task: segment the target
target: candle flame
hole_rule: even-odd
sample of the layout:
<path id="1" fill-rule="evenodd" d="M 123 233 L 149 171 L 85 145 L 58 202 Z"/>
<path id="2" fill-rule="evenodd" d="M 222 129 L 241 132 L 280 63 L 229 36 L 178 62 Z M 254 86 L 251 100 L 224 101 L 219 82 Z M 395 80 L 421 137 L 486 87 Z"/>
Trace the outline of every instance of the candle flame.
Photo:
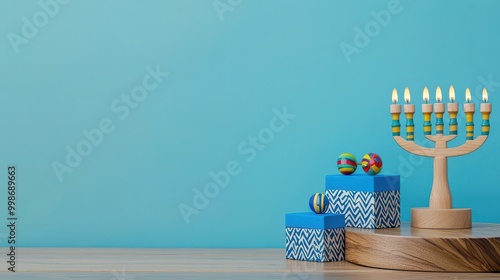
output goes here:
<path id="1" fill-rule="evenodd" d="M 449 98 L 451 101 L 453 103 L 455 99 L 455 90 L 453 86 L 454 85 L 451 85 L 449 91 Z"/>
<path id="2" fill-rule="evenodd" d="M 484 101 L 485 102 L 489 101 L 488 100 L 488 94 L 486 88 L 483 88 L 482 94 L 482 98 Z"/>
<path id="3" fill-rule="evenodd" d="M 470 102 L 471 100 L 471 93 L 469 88 L 466 88 L 465 97 L 467 102 Z"/>
<path id="4" fill-rule="evenodd" d="M 429 100 L 429 92 L 427 87 L 425 85 L 423 92 L 423 100 L 427 103 Z"/>
<path id="5" fill-rule="evenodd" d="M 405 87 L 404 92 L 404 98 L 407 104 L 408 103 L 409 103 L 411 99 L 410 94 L 409 88 L 407 87 Z"/>
<path id="6" fill-rule="evenodd" d="M 392 101 L 395 103 L 399 102 L 398 101 L 398 96 L 396 88 L 394 88 L 392 92 Z"/>
<path id="7" fill-rule="evenodd" d="M 441 102 L 442 98 L 442 92 L 440 87 L 439 85 L 436 89 L 436 99 L 438 103 Z"/>

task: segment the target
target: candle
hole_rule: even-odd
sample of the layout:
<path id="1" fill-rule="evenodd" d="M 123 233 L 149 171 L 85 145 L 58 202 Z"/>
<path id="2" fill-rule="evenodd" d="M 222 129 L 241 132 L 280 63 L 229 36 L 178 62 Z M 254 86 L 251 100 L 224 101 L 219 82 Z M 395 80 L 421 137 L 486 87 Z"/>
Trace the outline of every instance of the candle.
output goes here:
<path id="1" fill-rule="evenodd" d="M 397 104 L 398 100 L 397 90 L 394 88 L 392 92 L 392 100 L 394 104 L 391 104 L 390 109 L 390 111 L 392 115 L 392 132 L 393 136 L 400 136 L 400 123 L 399 119 L 401 111 L 401 105 Z"/>
<path id="2" fill-rule="evenodd" d="M 436 99 L 437 103 L 434 104 L 434 110 L 436 114 L 436 134 L 443 134 L 443 125 L 444 127 L 443 117 L 444 109 L 445 111 L 444 103 L 441 103 L 442 97 L 442 92 L 440 87 L 438 86 L 436 89 Z"/>
<path id="3" fill-rule="evenodd" d="M 484 135 L 489 135 L 490 126 L 489 121 L 489 116 L 492 110 L 492 106 L 491 103 L 486 103 L 488 100 L 488 94 L 486 88 L 483 88 L 482 97 L 484 103 L 481 103 L 480 107 L 480 111 L 482 114 L 482 130 L 481 134 Z"/>
<path id="4" fill-rule="evenodd" d="M 414 139 L 414 127 L 413 116 L 415 109 L 414 104 L 409 104 L 411 99 L 410 94 L 408 87 L 406 87 L 404 91 L 404 98 L 406 103 L 404 106 L 404 112 L 406 116 L 406 128 L 407 140 L 409 141 L 413 141 Z"/>
<path id="5" fill-rule="evenodd" d="M 454 102 L 455 100 L 455 91 L 453 85 L 451 85 L 449 91 L 449 98 L 451 102 L 447 104 L 447 106 L 450 118 L 449 127 L 450 131 L 450 135 L 457 135 L 457 128 L 458 124 L 457 119 L 458 108 L 458 104 Z"/>
<path id="6" fill-rule="evenodd" d="M 422 104 L 422 111 L 424 115 L 424 125 L 423 123 L 424 129 L 424 135 L 430 135 L 431 133 L 432 128 L 431 119 L 431 115 L 433 111 L 432 105 L 428 104 L 429 98 L 429 92 L 427 87 L 424 87 L 423 94 L 423 99 L 425 102 L 425 104 Z"/>
<path id="7" fill-rule="evenodd" d="M 474 133 L 474 129 L 473 116 L 475 111 L 475 107 L 473 103 L 470 103 L 471 99 L 471 94 L 469 88 L 468 89 L 467 87 L 465 97 L 466 95 L 466 104 L 464 104 L 464 111 L 466 115 L 466 140 L 473 140 Z"/>

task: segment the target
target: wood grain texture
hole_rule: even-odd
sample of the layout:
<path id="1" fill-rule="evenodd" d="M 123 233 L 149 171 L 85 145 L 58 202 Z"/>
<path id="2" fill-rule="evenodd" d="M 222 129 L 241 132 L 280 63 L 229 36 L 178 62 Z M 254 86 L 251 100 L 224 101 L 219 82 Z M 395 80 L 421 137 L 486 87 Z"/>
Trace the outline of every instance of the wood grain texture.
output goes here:
<path id="1" fill-rule="evenodd" d="M 472 227 L 472 210 L 468 208 L 440 209 L 420 208 L 411 208 L 411 227 L 434 229 L 467 229 Z"/>
<path id="2" fill-rule="evenodd" d="M 472 229 L 463 229 L 445 230 L 412 228 L 408 223 L 403 223 L 401 228 L 383 229 L 370 229 L 346 228 L 346 260 L 353 263 L 372 267 L 403 270 L 424 271 L 470 272 L 500 272 L 500 224 L 473 224 Z"/>
<path id="3" fill-rule="evenodd" d="M 96 279 L 119 280 L 158 279 L 277 279 L 283 280 L 358 279 L 437 279 L 435 278 L 460 280 L 464 279 L 500 279 L 500 274 L 490 273 L 479 273 L 475 274 L 415 272 L 375 269 L 346 262 L 317 263 L 285 259 L 285 252 L 283 248 L 277 249 L 136 249 L 114 248 L 105 249 L 81 248 L 19 248 L 17 273 L 8 272 L 5 263 L 0 270 L 0 279 Z"/>

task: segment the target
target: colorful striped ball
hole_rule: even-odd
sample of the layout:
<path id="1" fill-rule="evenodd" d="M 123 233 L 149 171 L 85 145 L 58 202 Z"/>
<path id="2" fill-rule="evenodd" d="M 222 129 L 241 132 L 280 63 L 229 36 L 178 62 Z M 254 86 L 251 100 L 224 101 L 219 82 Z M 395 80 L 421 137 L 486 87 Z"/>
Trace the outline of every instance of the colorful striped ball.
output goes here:
<path id="1" fill-rule="evenodd" d="M 365 172 L 369 175 L 375 175 L 379 173 L 382 169 L 382 160 L 380 156 L 378 154 L 374 153 L 368 153 L 363 156 L 361 163 L 364 172 Z"/>
<path id="2" fill-rule="evenodd" d="M 356 171 L 357 167 L 357 161 L 353 154 L 347 153 L 343 153 L 338 157 L 337 164 L 338 169 L 342 174 L 346 175 L 350 175 Z"/>
<path id="3" fill-rule="evenodd" d="M 312 196 L 311 197 L 309 201 L 309 206 L 312 211 L 318 214 L 321 214 L 326 213 L 327 210 L 329 205 L 329 201 L 325 194 L 321 193 L 317 193 Z"/>

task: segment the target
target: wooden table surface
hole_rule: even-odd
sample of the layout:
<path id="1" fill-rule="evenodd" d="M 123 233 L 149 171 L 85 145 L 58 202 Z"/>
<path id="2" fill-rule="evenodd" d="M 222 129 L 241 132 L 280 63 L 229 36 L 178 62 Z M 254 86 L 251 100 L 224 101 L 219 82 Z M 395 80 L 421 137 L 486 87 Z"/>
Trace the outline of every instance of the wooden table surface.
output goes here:
<path id="1" fill-rule="evenodd" d="M 7 271 L 6 257 L 3 253 L 2 268 L 0 272 L 0 279 L 105 279 L 109 280 L 168 279 L 286 279 L 301 280 L 334 279 L 469 279 L 500 279 L 500 273 L 440 273 L 412 272 L 376 269 L 356 265 L 346 262 L 319 263 L 289 260 L 284 259 L 284 249 L 126 249 L 122 248 L 102 249 L 78 248 L 19 248 L 17 252 L 16 274 Z"/>

